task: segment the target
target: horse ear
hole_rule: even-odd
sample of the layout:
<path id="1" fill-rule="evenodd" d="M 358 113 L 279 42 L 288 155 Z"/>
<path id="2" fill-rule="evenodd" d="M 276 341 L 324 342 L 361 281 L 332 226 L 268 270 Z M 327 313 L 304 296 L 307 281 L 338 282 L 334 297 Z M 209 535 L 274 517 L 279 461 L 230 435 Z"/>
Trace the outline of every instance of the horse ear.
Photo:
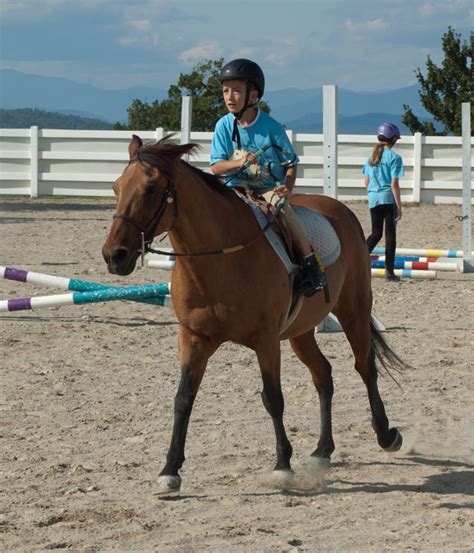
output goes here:
<path id="1" fill-rule="evenodd" d="M 129 150 L 129 156 L 130 160 L 131 160 L 135 159 L 137 155 L 139 150 L 143 144 L 143 143 L 139 136 L 135 135 L 132 135 L 133 137 L 129 145 L 128 152 Z"/>

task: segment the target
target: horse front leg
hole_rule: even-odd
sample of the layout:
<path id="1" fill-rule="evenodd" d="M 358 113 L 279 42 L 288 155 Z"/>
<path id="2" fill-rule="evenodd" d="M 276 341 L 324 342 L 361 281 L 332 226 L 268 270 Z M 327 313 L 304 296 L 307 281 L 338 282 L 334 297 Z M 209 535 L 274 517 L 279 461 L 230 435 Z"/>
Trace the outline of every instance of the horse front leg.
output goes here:
<path id="1" fill-rule="evenodd" d="M 217 345 L 213 344 L 208 339 L 191 334 L 187 330 L 181 329 L 179 338 L 180 350 L 181 378 L 174 404 L 174 421 L 170 446 L 166 458 L 166 463 L 156 482 L 157 487 L 156 494 L 175 492 L 180 490 L 182 480 L 179 471 L 185 460 L 184 450 L 189 421 L 193 405 L 206 368 L 209 357 L 216 351 Z"/>
<path id="2" fill-rule="evenodd" d="M 273 341 L 269 340 L 265 341 L 256 351 L 261 372 L 263 384 L 262 398 L 264 406 L 272 419 L 276 437 L 276 449 L 277 461 L 273 471 L 276 476 L 283 476 L 285 480 L 292 476 L 292 471 L 290 461 L 292 454 L 292 447 L 287 437 L 283 421 L 284 405 L 284 401 L 281 387 L 280 372 L 281 365 L 280 346 L 278 336 Z"/>

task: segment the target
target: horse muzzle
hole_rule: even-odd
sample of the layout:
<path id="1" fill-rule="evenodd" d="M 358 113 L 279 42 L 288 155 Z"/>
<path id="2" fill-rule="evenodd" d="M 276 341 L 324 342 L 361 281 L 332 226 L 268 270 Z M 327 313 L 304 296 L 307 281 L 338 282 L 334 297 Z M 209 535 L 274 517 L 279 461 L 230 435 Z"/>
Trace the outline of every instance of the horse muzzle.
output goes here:
<path id="1" fill-rule="evenodd" d="M 125 276 L 131 274 L 135 268 L 137 260 L 139 256 L 139 252 L 135 251 L 131 251 L 126 247 L 109 248 L 106 244 L 101 251 L 110 273 Z"/>

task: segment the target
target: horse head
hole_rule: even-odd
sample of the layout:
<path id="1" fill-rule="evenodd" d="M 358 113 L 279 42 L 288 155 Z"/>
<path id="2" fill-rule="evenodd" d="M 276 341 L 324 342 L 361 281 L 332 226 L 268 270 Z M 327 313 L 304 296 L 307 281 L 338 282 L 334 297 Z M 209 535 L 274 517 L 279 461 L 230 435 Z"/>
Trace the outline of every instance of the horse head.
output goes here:
<path id="1" fill-rule="evenodd" d="M 181 157 L 196 148 L 195 144 L 178 145 L 172 142 L 166 137 L 157 143 L 145 145 L 137 135 L 133 135 L 129 148 L 129 162 L 122 174 L 113 185 L 116 201 L 116 210 L 109 233 L 102 250 L 103 256 L 111 273 L 122 275 L 128 275 L 134 270 L 143 245 L 151 242 L 153 238 L 170 228 L 176 215 L 175 173 Z"/>

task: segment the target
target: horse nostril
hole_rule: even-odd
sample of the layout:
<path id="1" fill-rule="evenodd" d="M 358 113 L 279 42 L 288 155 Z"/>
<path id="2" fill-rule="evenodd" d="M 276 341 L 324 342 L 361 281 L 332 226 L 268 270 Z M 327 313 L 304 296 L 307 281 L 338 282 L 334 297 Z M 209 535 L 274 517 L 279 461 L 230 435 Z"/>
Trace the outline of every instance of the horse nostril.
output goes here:
<path id="1" fill-rule="evenodd" d="M 116 265 L 119 265 L 126 261 L 129 255 L 129 250 L 125 248 L 119 248 L 115 250 L 114 250 L 111 255 L 111 262 Z"/>

